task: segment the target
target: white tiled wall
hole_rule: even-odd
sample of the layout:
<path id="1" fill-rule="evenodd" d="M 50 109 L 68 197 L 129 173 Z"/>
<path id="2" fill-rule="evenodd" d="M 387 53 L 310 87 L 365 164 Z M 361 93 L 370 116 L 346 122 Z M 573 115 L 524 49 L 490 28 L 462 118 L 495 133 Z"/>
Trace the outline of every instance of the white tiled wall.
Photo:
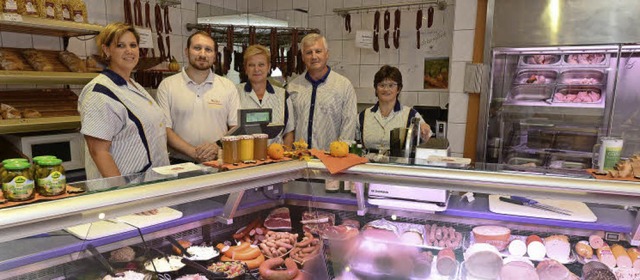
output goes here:
<path id="1" fill-rule="evenodd" d="M 235 10 L 274 16 L 288 21 L 293 25 L 305 25 L 312 28 L 318 28 L 329 39 L 330 55 L 330 64 L 335 70 L 349 78 L 355 86 L 359 103 L 374 103 L 376 99 L 373 93 L 373 76 L 382 64 L 388 64 L 398 67 L 402 71 L 405 86 L 401 95 L 401 102 L 406 105 L 449 106 L 449 138 L 454 155 L 461 155 L 463 150 L 468 98 L 463 91 L 464 71 L 465 63 L 471 62 L 475 23 L 477 4 L 476 0 L 447 0 L 448 8 L 435 19 L 443 21 L 454 30 L 445 30 L 452 39 L 449 56 L 450 60 L 449 91 L 425 91 L 422 87 L 424 57 L 433 56 L 425 46 L 419 50 L 415 48 L 415 16 L 417 7 L 402 10 L 400 49 L 385 49 L 382 39 L 384 30 L 381 16 L 380 52 L 376 54 L 373 50 L 356 48 L 354 41 L 356 30 L 372 30 L 374 12 L 351 13 L 352 33 L 344 31 L 344 20 L 332 11 L 337 8 L 354 7 L 385 4 L 390 2 L 377 0 L 181 0 L 181 5 L 170 8 L 170 17 L 173 29 L 171 36 L 172 53 L 180 63 L 185 62 L 184 51 L 186 39 L 191 32 L 186 30 L 185 23 L 196 23 L 197 2 Z M 115 0 L 86 0 L 90 23 L 105 25 L 110 22 L 123 20 L 123 1 Z M 0 32 L 0 47 L 31 47 L 43 49 L 62 49 L 62 42 L 59 38 Z M 97 53 L 95 40 L 71 39 L 69 49 L 81 56 Z M 293 12 L 294 9 L 305 9 L 308 13 Z M 149 0 L 153 10 L 156 0 Z M 427 7 L 423 7 L 423 12 L 426 18 Z M 408 0 L 392 1 L 394 2 L 414 2 Z M 389 9 L 392 13 L 392 26 L 394 9 Z"/>

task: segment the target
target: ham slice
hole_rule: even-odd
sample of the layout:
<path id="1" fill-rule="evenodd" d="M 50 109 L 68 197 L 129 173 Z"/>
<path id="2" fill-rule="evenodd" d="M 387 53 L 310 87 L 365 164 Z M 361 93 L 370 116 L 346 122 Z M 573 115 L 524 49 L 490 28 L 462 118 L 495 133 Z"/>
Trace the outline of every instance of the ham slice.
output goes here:
<path id="1" fill-rule="evenodd" d="M 564 280 L 579 279 L 574 275 L 562 264 L 555 260 L 551 259 L 546 259 L 541 261 L 536 268 L 536 271 L 538 275 L 540 280 Z"/>
<path id="2" fill-rule="evenodd" d="M 268 217 L 265 219 L 264 224 L 265 227 L 271 230 L 291 230 L 292 226 L 289 209 L 286 207 L 283 207 L 272 210 Z"/>
<path id="3" fill-rule="evenodd" d="M 522 261 L 512 261 L 505 264 L 502 268 L 500 272 L 500 279 L 508 279 L 529 280 L 538 280 L 540 279 L 535 269 L 532 264 Z"/>

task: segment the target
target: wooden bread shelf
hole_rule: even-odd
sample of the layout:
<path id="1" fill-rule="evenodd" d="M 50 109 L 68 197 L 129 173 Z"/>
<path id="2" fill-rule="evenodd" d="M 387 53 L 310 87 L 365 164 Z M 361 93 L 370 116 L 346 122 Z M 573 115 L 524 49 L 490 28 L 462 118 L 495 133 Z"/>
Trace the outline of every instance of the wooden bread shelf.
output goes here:
<path id="1" fill-rule="evenodd" d="M 0 70 L 0 84 L 40 84 L 38 85 L 47 84 L 86 84 L 98 75 L 100 73 L 86 73 L 64 72 L 55 72 L 33 71 L 12 71 Z"/>
<path id="2" fill-rule="evenodd" d="M 0 31 L 34 34 L 41 35 L 63 37 L 68 37 L 98 34 L 104 27 L 99 25 L 90 24 L 48 19 L 26 16 L 22 16 L 22 21 L 18 21 L 6 20 L 3 14 L 0 12 Z"/>
<path id="3" fill-rule="evenodd" d="M 31 118 L 21 119 L 8 119 L 0 120 L 0 134 L 21 133 L 27 132 L 50 131 L 54 130 L 75 129 L 80 128 L 80 116 L 65 116 L 63 117 Z"/>

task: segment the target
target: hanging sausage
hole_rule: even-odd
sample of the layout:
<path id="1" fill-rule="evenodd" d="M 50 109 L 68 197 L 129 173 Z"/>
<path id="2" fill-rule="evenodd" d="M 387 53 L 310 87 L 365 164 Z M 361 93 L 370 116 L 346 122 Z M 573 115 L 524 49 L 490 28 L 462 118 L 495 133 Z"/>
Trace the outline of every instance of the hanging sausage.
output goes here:
<path id="1" fill-rule="evenodd" d="M 384 27 L 385 31 L 384 36 L 384 40 L 385 48 L 388 49 L 390 48 L 389 41 L 389 37 L 390 19 L 390 12 L 387 10 L 385 10 L 384 15 Z"/>
<path id="2" fill-rule="evenodd" d="M 417 49 L 420 49 L 421 45 L 420 30 L 422 26 L 422 20 L 423 14 L 422 9 L 420 9 L 417 11 L 416 20 L 416 45 Z"/>
<path id="3" fill-rule="evenodd" d="M 374 24 L 373 43 L 373 50 L 376 52 L 380 51 L 379 50 L 379 30 L 380 12 L 378 11 L 376 11 L 374 15 Z"/>
<path id="4" fill-rule="evenodd" d="M 164 18 L 165 30 L 165 34 L 168 34 L 172 32 L 172 29 L 170 24 L 169 15 L 169 6 L 165 6 L 164 9 Z"/>
<path id="5" fill-rule="evenodd" d="M 125 23 L 129 25 L 133 25 L 133 18 L 131 8 L 132 8 L 130 0 L 124 0 L 124 5 L 123 3 L 124 9 L 124 19 Z"/>
<path id="6" fill-rule="evenodd" d="M 144 26 L 152 31 L 153 31 L 151 23 L 150 6 L 150 5 L 149 1 L 145 1 L 145 21 L 144 19 L 145 24 Z"/>
<path id="7" fill-rule="evenodd" d="M 351 18 L 350 14 L 346 14 L 345 17 L 345 30 L 349 33 L 351 33 Z"/>
<path id="8" fill-rule="evenodd" d="M 429 7 L 428 10 L 427 15 L 428 13 L 427 24 L 427 28 L 431 28 L 432 24 L 433 24 L 434 14 L 434 9 L 433 7 Z"/>
<path id="9" fill-rule="evenodd" d="M 393 43 L 395 48 L 398 49 L 399 47 L 400 29 L 401 17 L 401 13 L 399 9 L 397 9 L 394 14 L 394 24 Z"/>
<path id="10" fill-rule="evenodd" d="M 278 47 L 277 40 L 277 29 L 275 28 L 271 28 L 270 33 L 270 44 L 271 62 L 270 60 L 272 70 L 275 70 L 277 66 Z"/>

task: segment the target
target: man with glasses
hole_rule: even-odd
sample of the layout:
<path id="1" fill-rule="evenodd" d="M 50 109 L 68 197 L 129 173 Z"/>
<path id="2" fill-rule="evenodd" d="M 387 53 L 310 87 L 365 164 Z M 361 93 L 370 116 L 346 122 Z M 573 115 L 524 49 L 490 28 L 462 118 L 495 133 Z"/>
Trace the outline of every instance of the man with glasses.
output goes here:
<path id="1" fill-rule="evenodd" d="M 355 136 L 357 112 L 357 102 L 354 88 L 348 79 L 332 70 L 327 64 L 329 53 L 326 40 L 322 35 L 313 33 L 304 37 L 301 42 L 302 48 L 302 57 L 307 69 L 305 73 L 289 83 L 288 88 L 292 101 L 296 123 L 295 128 L 295 140 L 305 140 L 311 148 L 328 150 L 331 142 L 337 140 L 353 140 Z"/>
<path id="2" fill-rule="evenodd" d="M 429 126 L 415 109 L 400 104 L 398 97 L 403 86 L 402 75 L 398 68 L 387 65 L 383 65 L 374 77 L 374 84 L 375 94 L 379 101 L 373 106 L 363 111 L 358 115 L 357 132 L 357 137 L 369 151 L 388 150 L 390 146 L 390 133 L 395 128 L 405 128 L 409 126 L 413 118 L 417 117 L 421 119 L 420 126 L 421 138 L 425 140 L 431 138 L 431 131 Z"/>

